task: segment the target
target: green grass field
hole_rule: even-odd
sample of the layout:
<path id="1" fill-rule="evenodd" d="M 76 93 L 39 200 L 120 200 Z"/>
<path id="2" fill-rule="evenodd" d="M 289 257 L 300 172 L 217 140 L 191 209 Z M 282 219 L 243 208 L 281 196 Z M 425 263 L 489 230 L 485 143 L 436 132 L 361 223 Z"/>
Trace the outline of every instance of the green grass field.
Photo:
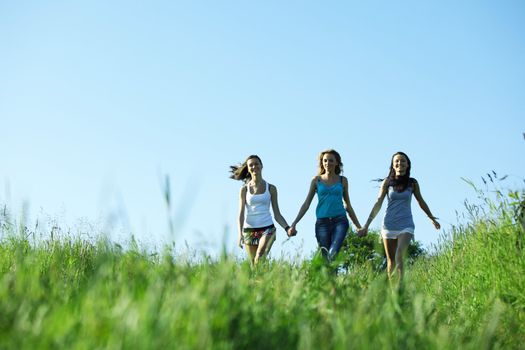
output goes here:
<path id="1" fill-rule="evenodd" d="M 246 263 L 227 256 L 215 259 L 206 256 L 190 259 L 174 254 L 170 248 L 153 255 L 135 245 L 126 250 L 101 238 L 96 242 L 64 237 L 35 242 L 25 236 L 20 228 L 4 228 L 0 248 L 0 349 L 166 349 L 474 349 L 525 349 L 525 237 L 523 227 L 517 222 L 511 195 L 489 202 L 481 210 L 469 209 L 470 216 L 466 223 L 453 227 L 448 238 L 433 252 L 419 258 L 408 268 L 403 287 L 398 290 L 390 287 L 385 274 L 366 263 L 354 264 L 348 271 L 336 273 L 317 259 L 294 262 L 271 259 L 254 270 Z"/>

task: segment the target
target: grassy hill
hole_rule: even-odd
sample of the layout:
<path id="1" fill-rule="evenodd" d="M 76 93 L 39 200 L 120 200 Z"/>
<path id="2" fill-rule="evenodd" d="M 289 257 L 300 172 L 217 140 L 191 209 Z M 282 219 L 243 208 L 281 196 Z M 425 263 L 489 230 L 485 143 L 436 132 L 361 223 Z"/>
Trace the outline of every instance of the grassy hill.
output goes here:
<path id="1" fill-rule="evenodd" d="M 190 259 L 174 254 L 172 247 L 153 255 L 135 245 L 126 250 L 101 238 L 95 242 L 69 237 L 56 238 L 38 242 L 29 239 L 18 228 L 4 229 L 0 247 L 0 349 L 32 349 L 59 348 L 68 349 L 129 348 L 220 349 L 350 349 L 482 349 L 501 348 L 516 349 L 525 347 L 525 250 L 524 229 L 516 219 L 512 195 L 493 202 L 488 201 L 481 211 L 470 208 L 467 223 L 452 228 L 449 236 L 435 251 L 420 257 L 408 269 L 403 287 L 398 290 L 390 287 L 384 272 L 366 263 L 354 264 L 346 271 L 335 272 L 318 259 L 296 262 L 271 260 L 252 270 L 249 265 L 227 256 L 215 259 L 205 256 Z"/>

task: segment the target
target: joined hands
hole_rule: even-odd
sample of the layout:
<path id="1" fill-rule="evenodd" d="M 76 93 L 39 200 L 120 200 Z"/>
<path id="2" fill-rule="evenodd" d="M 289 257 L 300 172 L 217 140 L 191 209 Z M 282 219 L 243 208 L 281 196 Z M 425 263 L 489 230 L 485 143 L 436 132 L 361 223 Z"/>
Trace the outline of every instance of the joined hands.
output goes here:
<path id="1" fill-rule="evenodd" d="M 292 237 L 296 235 L 297 233 L 297 231 L 295 227 L 295 224 L 292 224 L 287 231 L 287 233 L 288 237 Z"/>
<path id="2" fill-rule="evenodd" d="M 362 237 L 366 236 L 368 232 L 368 228 L 364 227 L 363 228 L 359 228 L 357 231 L 357 235 L 358 237 Z"/>

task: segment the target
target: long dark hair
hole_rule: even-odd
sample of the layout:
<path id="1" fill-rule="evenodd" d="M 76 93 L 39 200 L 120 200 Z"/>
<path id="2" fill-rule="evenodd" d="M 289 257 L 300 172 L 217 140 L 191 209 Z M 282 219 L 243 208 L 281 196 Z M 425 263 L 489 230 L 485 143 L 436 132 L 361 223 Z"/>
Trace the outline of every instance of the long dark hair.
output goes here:
<path id="1" fill-rule="evenodd" d="M 411 162 L 408 156 L 403 152 L 397 151 L 391 158 L 389 174 L 387 178 L 389 181 L 389 186 L 393 186 L 396 191 L 401 192 L 405 190 L 409 186 L 410 182 L 410 178 Z M 400 155 L 405 157 L 407 161 L 407 168 L 405 174 L 401 176 L 396 178 L 395 171 L 393 167 L 393 160 L 396 155 Z"/>
<path id="2" fill-rule="evenodd" d="M 259 156 L 255 155 L 251 155 L 246 158 L 246 159 L 242 164 L 230 166 L 230 174 L 231 172 L 230 178 L 234 179 L 235 180 L 241 180 L 245 182 L 245 183 L 251 180 L 251 175 L 248 170 L 247 163 L 250 159 L 257 159 L 260 163 L 262 167 L 262 161 Z"/>
<path id="3" fill-rule="evenodd" d="M 318 159 L 318 175 L 321 175 L 325 173 L 325 170 L 323 166 L 323 156 L 326 154 L 331 154 L 335 157 L 337 164 L 335 167 L 335 172 L 338 176 L 342 173 L 343 169 L 343 165 L 340 154 L 336 151 L 333 149 L 329 149 L 324 151 L 323 151 L 319 154 Z"/>

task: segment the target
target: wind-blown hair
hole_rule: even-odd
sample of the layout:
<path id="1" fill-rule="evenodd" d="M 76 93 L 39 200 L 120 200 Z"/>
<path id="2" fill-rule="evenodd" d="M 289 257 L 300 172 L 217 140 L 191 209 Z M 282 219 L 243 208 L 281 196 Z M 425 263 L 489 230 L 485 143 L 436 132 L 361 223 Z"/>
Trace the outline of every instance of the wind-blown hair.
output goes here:
<path id="1" fill-rule="evenodd" d="M 393 186 L 396 191 L 401 192 L 405 190 L 409 186 L 410 180 L 411 161 L 407 155 L 403 152 L 398 151 L 391 158 L 389 174 L 387 178 L 389 181 L 389 186 Z M 407 167 L 405 175 L 396 178 L 395 171 L 393 167 L 393 160 L 396 155 L 400 155 L 405 157 L 407 161 Z"/>
<path id="2" fill-rule="evenodd" d="M 343 171 L 343 163 L 342 163 L 340 154 L 336 151 L 332 149 L 328 149 L 320 153 L 318 157 L 318 175 L 321 175 L 325 173 L 325 170 L 323 166 L 323 156 L 326 154 L 331 154 L 336 158 L 336 162 L 338 163 L 335 168 L 335 173 L 338 175 L 342 173 Z"/>
<path id="3" fill-rule="evenodd" d="M 260 163 L 262 167 L 262 161 L 259 156 L 255 155 L 251 155 L 246 158 L 246 159 L 242 164 L 230 166 L 230 174 L 231 172 L 230 178 L 234 179 L 235 180 L 241 180 L 245 182 L 247 182 L 251 180 L 251 175 L 248 170 L 247 163 L 250 159 L 257 159 Z"/>

